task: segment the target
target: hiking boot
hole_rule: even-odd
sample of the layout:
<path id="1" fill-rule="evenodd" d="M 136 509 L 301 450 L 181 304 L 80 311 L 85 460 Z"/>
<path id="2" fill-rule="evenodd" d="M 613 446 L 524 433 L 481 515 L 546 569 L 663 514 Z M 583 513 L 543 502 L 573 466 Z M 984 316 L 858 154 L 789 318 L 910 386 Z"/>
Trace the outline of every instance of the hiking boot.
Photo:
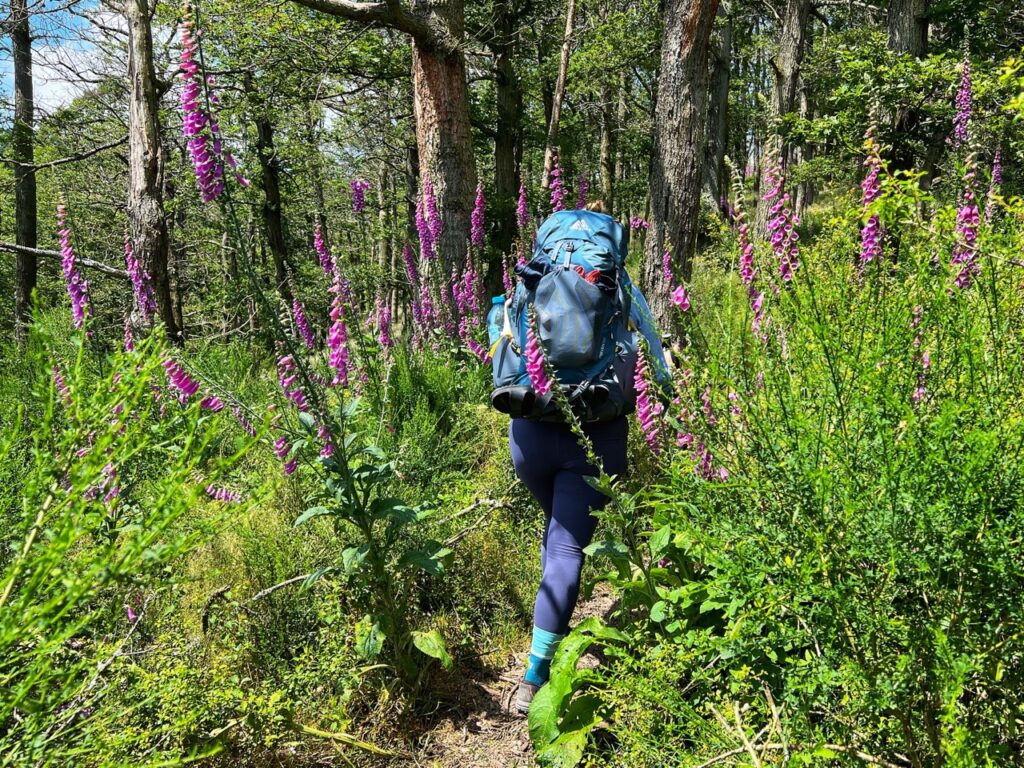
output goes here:
<path id="1" fill-rule="evenodd" d="M 515 703 L 515 707 L 518 714 L 525 716 L 528 714 L 530 705 L 539 687 L 524 680 L 520 682 Z"/>

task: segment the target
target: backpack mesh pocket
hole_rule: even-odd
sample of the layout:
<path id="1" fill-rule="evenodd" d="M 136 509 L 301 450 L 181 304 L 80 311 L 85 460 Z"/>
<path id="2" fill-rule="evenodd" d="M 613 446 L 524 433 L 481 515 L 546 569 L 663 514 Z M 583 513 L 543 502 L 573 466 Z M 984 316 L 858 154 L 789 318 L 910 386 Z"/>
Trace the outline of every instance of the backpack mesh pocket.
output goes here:
<path id="1" fill-rule="evenodd" d="M 557 369 L 582 368 L 601 356 L 604 337 L 603 326 L 607 321 L 612 301 L 611 297 L 594 285 L 583 279 L 574 270 L 556 269 L 539 280 L 533 305 L 536 310 L 540 336 L 549 362 Z"/>

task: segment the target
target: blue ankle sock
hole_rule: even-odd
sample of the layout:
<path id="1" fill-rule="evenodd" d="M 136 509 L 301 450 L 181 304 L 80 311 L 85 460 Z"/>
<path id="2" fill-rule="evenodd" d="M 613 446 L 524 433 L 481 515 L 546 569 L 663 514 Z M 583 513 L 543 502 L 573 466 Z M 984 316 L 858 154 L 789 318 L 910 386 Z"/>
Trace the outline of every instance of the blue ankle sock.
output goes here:
<path id="1" fill-rule="evenodd" d="M 539 686 L 545 684 L 548 680 L 551 662 L 557 648 L 564 636 L 544 630 L 534 626 L 532 642 L 525 677 L 526 682 Z"/>

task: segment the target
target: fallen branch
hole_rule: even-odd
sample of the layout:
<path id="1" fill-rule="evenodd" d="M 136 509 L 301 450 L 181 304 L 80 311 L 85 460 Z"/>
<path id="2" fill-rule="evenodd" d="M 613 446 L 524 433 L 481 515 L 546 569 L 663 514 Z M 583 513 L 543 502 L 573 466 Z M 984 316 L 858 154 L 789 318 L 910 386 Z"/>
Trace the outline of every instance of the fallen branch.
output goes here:
<path id="1" fill-rule="evenodd" d="M 308 578 L 312 575 L 308 573 L 297 576 L 291 578 L 260 591 L 247 600 L 243 607 L 246 607 L 258 601 L 267 597 L 280 589 Z"/>
<path id="2" fill-rule="evenodd" d="M 310 726 L 302 724 L 298 724 L 299 729 L 302 733 L 336 741 L 345 745 L 352 746 L 375 755 L 391 757 L 398 757 L 398 753 L 384 749 L 368 742 L 359 739 L 343 732 L 326 732 Z"/>
<path id="3" fill-rule="evenodd" d="M 904 764 L 893 763 L 882 758 L 877 757 L 856 748 L 837 744 L 823 744 L 819 746 L 824 749 L 852 756 L 868 764 L 880 766 L 884 768 L 907 768 Z M 749 752 L 745 746 L 725 752 L 701 764 L 695 768 L 706 768 L 737 756 Z M 759 751 L 785 751 L 787 746 L 780 743 L 768 743 L 758 746 Z"/>
<path id="4" fill-rule="evenodd" d="M 5 251 L 17 254 L 27 254 L 46 259 L 62 259 L 61 252 L 46 249 L 32 248 L 4 242 L 0 242 L 0 251 Z M 128 273 L 125 269 L 113 267 L 91 259 L 76 256 L 75 260 L 77 265 L 125 280 L 130 280 Z"/>

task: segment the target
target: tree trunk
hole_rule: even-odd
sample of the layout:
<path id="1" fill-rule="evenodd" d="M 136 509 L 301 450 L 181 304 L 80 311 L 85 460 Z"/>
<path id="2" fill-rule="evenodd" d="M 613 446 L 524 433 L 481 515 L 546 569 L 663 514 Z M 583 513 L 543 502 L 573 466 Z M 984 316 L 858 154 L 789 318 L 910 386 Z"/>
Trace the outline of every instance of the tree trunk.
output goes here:
<path id="1" fill-rule="evenodd" d="M 275 285 L 286 306 L 290 309 L 293 303 L 293 299 L 287 266 L 288 253 L 284 233 L 283 215 L 280 188 L 280 173 L 279 164 L 274 145 L 274 128 L 265 108 L 259 108 L 259 113 L 255 122 L 257 133 L 256 149 L 261 169 L 262 185 L 264 200 L 262 207 L 262 214 L 265 238 L 273 261 Z M 247 90 L 251 90 L 251 84 L 247 84 Z"/>
<path id="2" fill-rule="evenodd" d="M 654 125 L 654 145 L 650 175 L 651 225 L 646 242 L 640 282 L 650 304 L 656 322 L 666 328 L 670 317 L 669 289 L 662 271 L 662 254 L 666 248 L 670 250 L 673 262 L 685 280 L 689 277 L 697 235 L 699 203 L 704 155 L 704 136 L 706 116 L 708 48 L 719 0 L 664 0 L 664 25 Z"/>
<path id="3" fill-rule="evenodd" d="M 779 50 L 772 63 L 774 75 L 772 110 L 775 117 L 780 118 L 792 112 L 796 106 L 802 61 L 805 53 L 811 6 L 811 0 L 788 0 L 779 35 Z M 755 220 L 755 231 L 763 233 L 767 223 L 767 207 L 763 202 L 765 177 L 762 173 Z M 793 148 L 788 142 L 782 141 L 779 154 L 779 173 L 785 176 L 792 159 Z"/>
<path id="4" fill-rule="evenodd" d="M 599 91 L 600 99 L 601 130 L 599 155 L 601 199 L 609 215 L 614 209 L 614 148 L 615 144 L 614 127 L 615 129 L 611 89 L 606 81 L 602 80 Z"/>
<path id="5" fill-rule="evenodd" d="M 507 3 L 502 5 L 495 21 L 496 33 L 492 46 L 495 56 L 495 85 L 497 117 L 494 153 L 495 192 L 489 208 L 494 225 L 492 245 L 496 258 L 490 260 L 488 272 L 488 285 L 501 285 L 501 255 L 511 251 L 517 232 L 515 209 L 519 183 L 517 171 L 516 153 L 520 143 L 522 104 L 523 98 L 521 85 L 514 68 L 515 38 L 514 19 Z"/>
<path id="6" fill-rule="evenodd" d="M 615 118 L 615 129 L 620 132 L 624 129 L 627 122 L 628 110 L 627 97 L 629 81 L 629 74 L 623 73 L 618 90 Z M 625 156 L 621 132 L 614 143 L 615 149 L 614 184 L 625 178 Z M 627 212 L 613 209 L 613 215 L 628 219 Z"/>
<path id="7" fill-rule="evenodd" d="M 160 142 L 159 97 L 153 62 L 153 47 L 150 23 L 150 10 L 147 0 L 127 0 L 124 5 L 129 37 L 129 168 L 128 211 L 130 236 L 136 256 L 143 271 L 148 273 L 157 308 L 157 315 L 164 325 L 168 338 L 180 341 L 182 330 L 174 315 L 168 270 L 170 243 L 163 201 L 163 154 Z"/>
<path id="8" fill-rule="evenodd" d="M 575 0 L 567 0 L 566 26 L 560 56 L 559 68 L 552 99 L 552 104 L 548 128 L 544 162 L 541 183 L 542 188 L 548 188 L 550 180 L 550 175 L 558 149 L 558 144 L 560 117 L 561 108 L 565 90 L 567 74 L 571 51 L 576 4 Z"/>
<path id="9" fill-rule="evenodd" d="M 918 59 L 927 56 L 929 23 L 927 17 L 929 0 L 890 0 L 887 22 L 888 34 L 887 46 L 890 51 L 899 54 L 907 54 Z M 892 148 L 890 152 L 892 170 L 909 170 L 918 163 L 913 148 L 921 121 L 920 109 L 904 108 L 881 116 L 881 121 L 892 128 L 891 138 Z M 934 166 L 926 165 L 929 169 Z M 926 142 L 930 145 L 935 142 Z"/>
<path id="10" fill-rule="evenodd" d="M 890 0 L 887 19 L 888 40 L 887 46 L 890 51 L 909 54 L 916 58 L 922 58 L 927 54 L 928 34 L 928 0 Z"/>
<path id="11" fill-rule="evenodd" d="M 728 210 L 728 188 L 725 161 L 728 138 L 728 114 L 729 92 L 732 57 L 732 21 L 728 16 L 728 7 L 723 4 L 724 22 L 717 31 L 717 44 L 714 48 L 710 89 L 708 125 L 708 139 L 706 163 L 704 174 L 705 186 L 715 203 L 724 214 Z"/>
<path id="12" fill-rule="evenodd" d="M 475 195 L 476 177 L 470 123 L 465 61 L 463 53 L 442 50 L 429 43 L 421 42 L 413 38 L 413 89 L 417 131 L 417 143 L 421 177 L 429 178 L 437 196 L 442 222 L 439 249 L 446 276 L 455 274 L 465 260 L 470 229 L 470 217 Z M 463 9 L 461 0 L 451 0 L 443 5 L 435 6 L 435 14 L 446 19 L 450 33 L 458 39 L 462 39 Z"/>
<path id="13" fill-rule="evenodd" d="M 12 147 L 14 160 L 16 244 L 30 248 L 37 248 L 37 199 L 34 160 L 34 108 L 31 37 L 27 0 L 10 0 L 10 26 L 13 58 L 15 99 Z M 15 299 L 15 332 L 19 345 L 24 343 L 31 318 L 31 297 L 37 281 L 37 256 L 27 253 L 17 253 L 16 258 Z"/>

